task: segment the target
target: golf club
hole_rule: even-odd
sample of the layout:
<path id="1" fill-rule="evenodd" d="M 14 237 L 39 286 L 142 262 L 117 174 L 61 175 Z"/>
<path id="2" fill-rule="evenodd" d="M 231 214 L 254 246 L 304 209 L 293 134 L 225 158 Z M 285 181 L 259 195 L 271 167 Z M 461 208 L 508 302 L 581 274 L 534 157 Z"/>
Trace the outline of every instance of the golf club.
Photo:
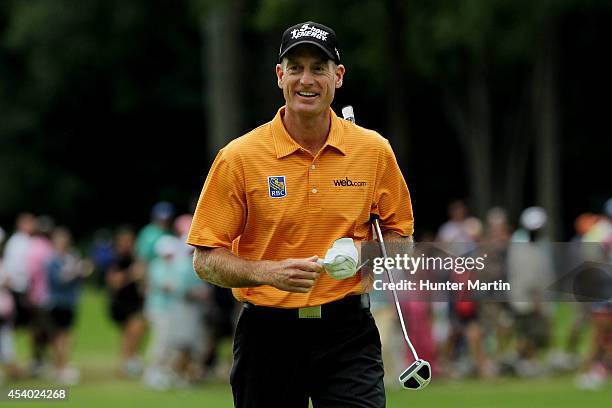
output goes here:
<path id="1" fill-rule="evenodd" d="M 424 388 L 431 382 L 431 368 L 429 362 L 419 358 L 417 353 L 408 336 L 399 302 L 395 288 L 395 283 L 391 271 L 385 266 L 385 269 L 390 282 L 397 312 L 400 322 L 405 340 L 414 357 L 415 361 L 405 370 L 399 375 L 399 381 L 404 389 L 419 390 Z M 387 259 L 387 254 L 383 237 L 378 218 L 373 216 L 372 228 L 385 261 Z M 353 107 L 349 105 L 342 108 L 342 112 L 343 118 L 351 122 L 355 123 L 355 117 Z M 386 261 L 382 264 L 386 266 Z"/>
<path id="2" fill-rule="evenodd" d="M 403 316 L 395 288 L 394 280 L 391 272 L 386 266 L 386 262 L 383 262 L 391 287 L 397 312 L 400 322 L 405 340 L 415 360 L 409 367 L 400 374 L 399 381 L 404 388 L 412 390 L 419 390 L 424 388 L 431 382 L 431 369 L 430 365 L 427 361 L 420 359 L 416 351 L 409 338 L 405 325 Z M 379 244 L 384 260 L 388 259 L 383 236 L 380 227 L 378 218 L 374 218 L 373 223 L 374 234 Z"/>

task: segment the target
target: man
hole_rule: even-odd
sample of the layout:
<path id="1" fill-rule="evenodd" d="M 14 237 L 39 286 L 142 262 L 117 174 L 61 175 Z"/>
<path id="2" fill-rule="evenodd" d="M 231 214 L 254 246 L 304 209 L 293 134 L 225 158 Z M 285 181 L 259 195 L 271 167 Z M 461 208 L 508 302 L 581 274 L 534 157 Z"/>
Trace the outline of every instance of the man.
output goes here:
<path id="1" fill-rule="evenodd" d="M 30 300 L 29 293 L 31 286 L 30 270 L 32 237 L 37 227 L 36 217 L 32 213 L 25 212 L 19 214 L 16 221 L 16 229 L 6 243 L 2 270 L 0 272 L 0 283 L 8 289 L 13 299 L 14 313 L 12 324 L 6 325 L 2 335 L 2 343 L 3 349 L 0 356 L 3 362 L 7 367 L 11 377 L 19 378 L 24 374 L 17 364 L 17 358 L 14 347 L 14 329 L 24 327 L 31 333 L 32 313 L 33 306 Z"/>
<path id="2" fill-rule="evenodd" d="M 14 298 L 16 308 L 15 327 L 28 326 L 30 322 L 31 308 L 27 293 L 30 285 L 30 278 L 28 269 L 30 252 L 30 247 L 32 236 L 36 228 L 36 219 L 32 213 L 20 213 L 16 222 L 16 229 L 7 242 L 4 251 L 4 264 L 3 269 L 4 281 L 11 292 Z"/>
<path id="3" fill-rule="evenodd" d="M 174 214 L 174 206 L 168 202 L 163 201 L 155 204 L 151 211 L 151 222 L 144 227 L 138 234 L 136 245 L 136 252 L 139 258 L 144 262 L 149 263 L 156 257 L 155 246 L 159 238 L 165 235 L 171 235 L 171 221 Z"/>
<path id="4" fill-rule="evenodd" d="M 338 118 L 330 107 L 336 89 L 341 87 L 345 71 L 341 64 L 334 31 L 321 24 L 309 22 L 292 26 L 284 32 L 276 72 L 286 103 L 271 121 L 230 143 L 218 153 L 203 188 L 187 242 L 195 246 L 194 267 L 200 277 L 216 285 L 233 288 L 234 296 L 244 304 L 234 337 L 234 364 L 230 377 L 236 407 L 308 407 L 309 397 L 315 407 L 385 407 L 385 398 L 379 334 L 369 310 L 368 283 L 357 273 L 357 251 L 354 244 L 368 239 L 371 213 L 378 215 L 388 235 L 409 239 L 414 229 L 409 192 L 388 142 L 375 132 Z M 325 254 L 324 267 L 318 259 Z"/>
<path id="5" fill-rule="evenodd" d="M 468 212 L 468 210 L 464 202 L 460 200 L 454 200 L 449 204 L 448 209 L 449 220 L 444 223 L 440 228 L 438 232 L 438 241 L 446 243 L 471 243 L 473 240 L 468 232 L 468 224 L 466 223 Z"/>

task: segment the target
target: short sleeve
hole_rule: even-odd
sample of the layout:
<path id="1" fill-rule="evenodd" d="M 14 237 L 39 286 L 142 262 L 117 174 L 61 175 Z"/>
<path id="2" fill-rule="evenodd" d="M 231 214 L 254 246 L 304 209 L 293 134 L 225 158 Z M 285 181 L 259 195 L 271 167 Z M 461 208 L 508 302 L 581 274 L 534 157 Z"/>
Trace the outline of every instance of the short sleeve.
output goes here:
<path id="1" fill-rule="evenodd" d="M 408 236 L 413 234 L 414 228 L 414 223 L 412 207 L 410 195 L 408 188 L 389 142 L 385 139 L 380 156 L 378 167 L 377 176 L 372 213 L 377 214 L 380 218 L 384 230 L 393 231 L 402 236 Z"/>
<path id="2" fill-rule="evenodd" d="M 230 248 L 234 239 L 241 235 L 244 228 L 246 217 L 246 196 L 244 190 L 244 180 L 242 167 L 239 156 L 235 153 L 231 154 L 226 147 L 218 153 L 207 177 L 200 195 L 186 243 L 194 246 L 219 247 Z"/>

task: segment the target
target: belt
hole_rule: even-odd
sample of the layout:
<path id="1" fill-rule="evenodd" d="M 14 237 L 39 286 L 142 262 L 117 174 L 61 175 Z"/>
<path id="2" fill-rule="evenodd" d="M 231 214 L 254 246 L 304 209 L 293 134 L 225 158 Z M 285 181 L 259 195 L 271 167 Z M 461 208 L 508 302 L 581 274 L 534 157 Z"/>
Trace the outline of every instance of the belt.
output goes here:
<path id="1" fill-rule="evenodd" d="M 258 313 L 264 313 L 278 317 L 295 318 L 328 318 L 341 317 L 360 310 L 369 310 L 370 306 L 370 299 L 369 294 L 365 294 L 348 296 L 344 298 L 318 306 L 299 308 L 291 308 L 287 309 L 264 306 L 260 306 L 247 302 L 243 302 L 244 309 Z"/>

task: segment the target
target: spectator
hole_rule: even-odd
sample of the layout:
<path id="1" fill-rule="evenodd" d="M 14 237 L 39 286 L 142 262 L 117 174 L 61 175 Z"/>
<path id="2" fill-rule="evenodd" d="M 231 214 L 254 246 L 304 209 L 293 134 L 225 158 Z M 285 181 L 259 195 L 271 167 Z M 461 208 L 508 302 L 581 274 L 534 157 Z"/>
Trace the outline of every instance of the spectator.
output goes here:
<path id="1" fill-rule="evenodd" d="M 121 327 L 121 347 L 122 373 L 128 377 L 136 377 L 140 375 L 142 368 L 142 362 L 138 355 L 139 349 L 146 330 L 146 322 L 143 315 L 143 309 L 144 299 L 143 292 L 144 264 L 137 262 L 134 250 L 135 236 L 132 230 L 124 227 L 120 229 L 116 236 L 114 254 L 112 263 L 107 272 L 106 279 L 110 292 L 110 312 L 112 320 Z"/>
<path id="2" fill-rule="evenodd" d="M 47 304 L 52 326 L 52 334 L 51 338 L 53 353 L 53 364 L 57 381 L 63 384 L 72 385 L 78 383 L 80 376 L 79 370 L 68 366 L 69 353 L 71 348 L 71 332 L 74 324 L 83 278 L 91 272 L 93 267 L 80 259 L 72 247 L 71 234 L 67 229 L 59 227 L 54 230 L 52 240 L 55 252 L 47 267 L 49 283 L 49 300 Z"/>
<path id="3" fill-rule="evenodd" d="M 596 389 L 603 386 L 612 369 L 612 300 L 590 303 L 590 317 L 593 327 L 593 334 L 591 347 L 587 358 L 577 379 L 577 384 L 580 388 L 591 389 Z M 600 242 L 599 251 L 589 251 L 590 256 L 595 254 L 589 260 L 609 265 L 612 260 L 612 197 L 604 205 L 604 213 L 584 235 L 583 240 L 587 242 Z"/>
<path id="4" fill-rule="evenodd" d="M 412 342 L 420 357 L 431 364 L 431 368 L 434 375 L 439 375 L 441 371 L 439 366 L 433 330 L 433 311 L 431 299 L 431 294 L 427 291 L 412 292 L 400 291 L 398 295 L 403 310 L 403 314 Z M 417 252 L 429 257 L 433 257 L 437 256 L 436 250 L 432 244 L 434 239 L 433 233 L 426 231 L 421 237 Z M 425 267 L 421 267 L 412 278 L 416 277 L 431 276 L 435 275 L 439 271 L 430 270 Z M 405 360 L 411 362 L 412 357 L 407 348 L 408 347 L 404 347 Z M 405 278 L 400 275 L 400 279 Z M 410 272 L 402 271 L 407 274 Z"/>
<path id="5" fill-rule="evenodd" d="M 581 338 L 583 338 L 590 324 L 591 304 L 587 302 L 577 302 L 571 304 L 574 311 L 573 321 L 569 331 L 565 354 L 557 354 L 555 364 L 561 367 L 566 366 L 573 369 L 577 364 L 577 359 L 578 345 Z M 584 256 L 584 251 L 585 247 L 593 245 L 583 243 L 585 236 L 598 221 L 598 216 L 591 213 L 583 213 L 578 216 L 574 223 L 575 234 L 570 243 L 570 249 L 567 262 L 571 262 L 571 265 L 580 265 L 585 261 Z"/>
<path id="6" fill-rule="evenodd" d="M 513 244 L 508 253 L 508 278 L 512 288 L 510 294 L 511 306 L 513 310 L 517 343 L 518 360 L 515 366 L 517 373 L 522 376 L 534 376 L 542 373 L 542 368 L 537 359 L 538 352 L 549 346 L 551 331 L 551 311 L 550 304 L 545 303 L 544 294 L 547 288 L 555 279 L 550 244 L 542 233 L 547 220 L 546 211 L 540 207 L 529 207 L 522 212 L 520 219 L 522 228 L 516 231 L 512 238 Z"/>
<path id="7" fill-rule="evenodd" d="M 4 249 L 2 269 L 0 267 L 0 280 L 5 288 L 7 288 L 12 297 L 14 310 L 10 324 L 5 324 L 2 334 L 2 343 L 3 347 L 2 354 L 4 364 L 10 376 L 18 378 L 23 376 L 23 372 L 17 364 L 14 346 L 14 329 L 20 327 L 28 327 L 31 319 L 31 306 L 28 296 L 29 281 L 28 260 L 31 238 L 36 226 L 36 218 L 30 213 L 25 212 L 18 215 L 16 222 L 16 230 L 7 241 Z"/>
<path id="8" fill-rule="evenodd" d="M 511 238 L 511 230 L 505 210 L 500 207 L 493 207 L 487 212 L 486 219 L 485 232 L 484 241 L 490 246 L 502 248 L 505 250 Z"/>
<path id="9" fill-rule="evenodd" d="M 151 213 L 151 222 L 148 224 L 139 232 L 136 243 L 136 255 L 142 260 L 148 263 L 152 261 L 157 255 L 155 246 L 158 239 L 165 235 L 171 235 L 170 228 L 172 218 L 174 215 L 174 206 L 167 202 L 159 202 L 153 206 Z"/>
<path id="10" fill-rule="evenodd" d="M 449 220 L 444 223 L 440 228 L 438 232 L 437 240 L 442 242 L 451 243 L 449 242 L 470 243 L 472 241 L 466 228 L 465 222 L 467 217 L 468 211 L 466 206 L 462 200 L 455 200 L 450 203 L 448 209 Z"/>
<path id="11" fill-rule="evenodd" d="M 30 366 L 30 373 L 33 378 L 41 375 L 44 367 L 44 360 L 50 338 L 49 316 L 46 311 L 45 307 L 49 294 L 47 270 L 47 266 L 54 252 L 51 237 L 55 222 L 48 216 L 41 216 L 36 218 L 36 228 L 29 245 L 28 266 L 29 281 L 28 290 L 28 299 L 30 306 L 30 322 L 29 326 L 32 354 L 32 360 Z"/>
<path id="12" fill-rule="evenodd" d="M 19 371 L 16 365 L 14 355 L 14 347 L 11 329 L 12 321 L 14 313 L 14 304 L 13 299 L 9 291 L 0 283 L 0 364 L 5 370 L 10 377 L 18 377 L 17 373 Z"/>
<path id="13" fill-rule="evenodd" d="M 196 382 L 204 378 L 201 363 L 205 346 L 205 334 L 203 322 L 205 303 L 209 299 L 210 285 L 198 278 L 193 268 L 192 259 L 193 247 L 179 242 L 174 259 L 173 278 L 174 295 L 169 308 L 170 326 L 170 334 L 169 343 L 174 355 L 173 364 L 174 371 L 180 382 L 184 384 Z"/>
<path id="14" fill-rule="evenodd" d="M 454 356 L 458 361 L 457 374 L 461 375 L 474 374 L 480 377 L 488 377 L 492 375 L 489 362 L 484 349 L 484 333 L 481 318 L 481 304 L 474 300 L 460 300 L 451 303 L 450 315 L 451 319 L 451 332 L 449 340 L 449 350 L 453 350 Z M 472 257 L 484 256 L 482 246 L 477 246 L 483 239 L 483 229 L 482 222 L 473 216 L 463 220 L 463 228 L 469 241 L 464 241 L 472 244 L 467 246 L 457 242 L 457 248 L 463 250 L 470 249 L 465 253 Z M 452 280 L 456 282 L 463 282 L 465 286 L 468 279 L 476 279 L 470 271 L 460 274 L 452 273 Z M 464 349 L 468 353 L 463 353 Z"/>
<path id="15" fill-rule="evenodd" d="M 31 237 L 36 227 L 36 218 L 30 213 L 20 213 L 16 222 L 16 230 L 7 241 L 4 252 L 3 273 L 5 277 L 5 281 L 14 299 L 16 309 L 15 322 L 15 327 L 24 327 L 28 325 L 30 321 L 30 312 L 31 306 L 27 294 L 29 283 L 29 273 L 27 267 Z"/>
<path id="16" fill-rule="evenodd" d="M 2 251 L 0 250 L 0 364 L 4 369 L 8 376 L 14 379 L 21 377 L 21 372 L 16 363 L 15 357 L 13 335 L 12 328 L 15 310 L 14 300 L 4 281 L 5 276 L 2 272 Z M 4 242 L 5 235 L 3 230 L 0 227 L 0 249 Z"/>
<path id="17" fill-rule="evenodd" d="M 483 271 L 482 277 L 489 282 L 500 280 L 507 282 L 507 253 L 509 244 L 511 240 L 511 230 L 505 209 L 498 207 L 493 207 L 488 211 L 486 216 L 485 233 L 482 245 L 487 257 L 486 267 Z M 495 301 L 481 303 L 481 320 L 486 336 L 490 336 L 492 346 L 490 352 L 493 363 L 501 363 L 506 354 L 513 354 L 512 347 L 512 334 L 513 314 L 505 294 L 499 293 L 495 296 Z M 499 371 L 496 365 L 491 367 L 495 371 Z"/>
<path id="18" fill-rule="evenodd" d="M 155 246 L 158 256 L 151 261 L 147 274 L 147 284 L 145 300 L 145 315 L 151 328 L 150 342 L 147 353 L 147 368 L 144 373 L 143 382 L 148 386 L 155 389 L 166 389 L 171 386 L 170 323 L 170 308 L 176 288 L 175 275 L 175 257 L 181 241 L 171 236 L 163 236 L 158 239 Z"/>
<path id="19" fill-rule="evenodd" d="M 90 257 L 94 266 L 94 270 L 93 274 L 94 282 L 97 286 L 102 287 L 104 286 L 108 271 L 114 263 L 114 254 L 113 237 L 111 231 L 105 228 L 95 231 L 94 240 L 90 252 Z"/>

